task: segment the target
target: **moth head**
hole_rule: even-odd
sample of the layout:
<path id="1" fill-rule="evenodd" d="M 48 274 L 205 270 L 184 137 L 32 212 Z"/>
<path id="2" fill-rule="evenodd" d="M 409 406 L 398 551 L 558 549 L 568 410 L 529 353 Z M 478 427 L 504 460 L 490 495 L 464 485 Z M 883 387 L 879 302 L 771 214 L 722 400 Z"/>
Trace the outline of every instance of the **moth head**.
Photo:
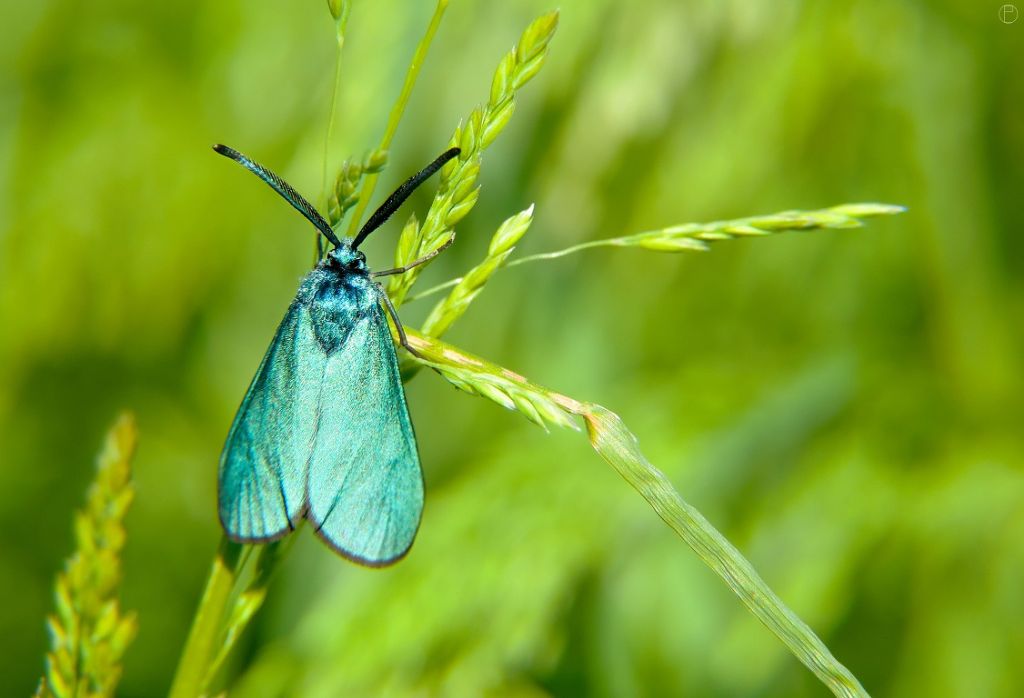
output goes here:
<path id="1" fill-rule="evenodd" d="M 354 249 L 343 242 L 340 246 L 334 248 L 327 253 L 327 264 L 332 267 L 340 271 L 349 272 L 359 272 L 368 273 L 368 268 L 366 264 L 366 258 L 363 252 Z"/>

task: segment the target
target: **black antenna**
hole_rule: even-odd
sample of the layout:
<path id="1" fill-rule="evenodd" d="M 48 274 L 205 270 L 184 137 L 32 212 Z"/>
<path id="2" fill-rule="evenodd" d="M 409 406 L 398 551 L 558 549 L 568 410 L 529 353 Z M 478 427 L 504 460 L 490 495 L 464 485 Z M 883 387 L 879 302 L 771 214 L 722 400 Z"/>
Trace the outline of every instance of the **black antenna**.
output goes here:
<path id="1" fill-rule="evenodd" d="M 330 242 L 336 247 L 340 247 L 341 243 L 329 224 L 312 205 L 284 180 L 270 170 L 230 147 L 221 144 L 217 144 L 212 147 L 216 152 L 235 161 L 259 177 L 312 223 L 324 236 Z"/>
<path id="2" fill-rule="evenodd" d="M 369 218 L 352 241 L 351 248 L 355 249 L 367 236 L 380 226 L 394 213 L 416 188 L 437 171 L 450 160 L 459 155 L 461 151 L 459 147 L 453 147 L 443 153 L 431 163 L 400 185 Z"/>

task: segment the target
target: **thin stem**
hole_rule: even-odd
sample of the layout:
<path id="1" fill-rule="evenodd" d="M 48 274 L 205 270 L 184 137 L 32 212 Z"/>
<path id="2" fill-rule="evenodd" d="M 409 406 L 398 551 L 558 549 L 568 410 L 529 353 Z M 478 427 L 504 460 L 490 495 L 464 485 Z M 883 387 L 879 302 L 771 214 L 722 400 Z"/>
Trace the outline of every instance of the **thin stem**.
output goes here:
<path id="1" fill-rule="evenodd" d="M 344 37 L 339 35 L 332 89 L 329 116 L 325 135 L 322 172 L 322 194 L 325 205 L 329 196 L 328 181 L 328 168 L 330 147 L 333 135 L 337 106 L 338 95 L 340 91 L 341 67 L 342 50 L 344 41 Z"/>
<path id="2" fill-rule="evenodd" d="M 580 251 L 591 248 L 621 246 L 623 245 L 624 238 L 612 238 L 581 243 L 576 245 L 562 250 L 546 253 L 541 253 L 524 257 L 509 262 L 504 266 L 511 267 L 530 262 L 537 261 L 555 259 Z"/>
<path id="3" fill-rule="evenodd" d="M 559 251 L 531 255 L 507 262 L 503 267 L 511 267 L 530 262 L 555 259 L 586 249 L 601 247 L 622 246 L 624 238 L 612 238 L 601 240 L 585 242 Z M 405 302 L 411 302 L 431 296 L 453 287 L 463 281 L 462 276 L 441 283 L 408 297 Z"/>
<path id="4" fill-rule="evenodd" d="M 383 137 L 378 147 L 378 151 L 387 151 L 396 132 L 428 51 L 448 4 L 448 0 L 439 0 L 427 29 L 418 46 L 406 75 L 402 89 L 390 113 Z M 354 237 L 366 208 L 373 194 L 379 173 L 370 173 L 365 178 L 359 194 L 359 201 L 350 222 L 347 234 L 349 238 Z"/>
<path id="5" fill-rule="evenodd" d="M 435 294 L 455 286 L 463 280 L 463 277 L 458 277 L 429 288 L 419 293 L 408 296 L 405 300 L 406 303 L 412 302 Z"/>
<path id="6" fill-rule="evenodd" d="M 172 684 L 169 698 L 195 698 L 203 693 L 205 681 L 209 673 L 209 667 L 217 654 L 222 625 L 230 595 L 241 567 L 240 555 L 244 547 L 223 537 L 216 555 Z"/>
<path id="7" fill-rule="evenodd" d="M 868 694 L 851 672 L 837 660 L 813 630 L 793 612 L 769 586 L 742 554 L 695 508 L 683 499 L 666 476 L 649 462 L 640 450 L 637 439 L 617 415 L 598 405 L 577 403 L 583 410 L 565 407 L 584 417 L 593 448 L 641 495 L 669 527 L 724 581 L 755 616 L 784 643 L 794 656 L 813 672 L 835 695 L 845 698 L 868 698 Z"/>
<path id="8" fill-rule="evenodd" d="M 334 75 L 332 85 L 329 116 L 325 136 L 322 169 L 322 196 L 323 210 L 327 210 L 327 205 L 330 195 L 328 180 L 328 174 L 329 156 L 336 117 L 338 97 L 340 90 L 342 56 L 349 10 L 345 9 L 343 13 L 336 21 L 336 28 L 337 46 Z M 315 237 L 314 250 L 315 254 L 314 265 L 320 261 L 323 255 L 323 242 L 319 233 Z"/>
<path id="9" fill-rule="evenodd" d="M 213 660 L 209 664 L 203 688 L 208 689 L 215 679 L 240 638 L 262 606 L 268 592 L 269 583 L 280 566 L 281 562 L 293 546 L 297 536 L 291 535 L 283 539 L 258 546 L 247 546 L 247 552 L 256 551 L 251 555 L 246 554 L 238 565 L 239 570 L 246 569 L 247 560 L 250 556 L 256 558 L 250 568 L 251 576 L 245 588 L 240 591 L 227 615 L 222 635 L 222 642 L 218 643 L 218 650 Z"/>

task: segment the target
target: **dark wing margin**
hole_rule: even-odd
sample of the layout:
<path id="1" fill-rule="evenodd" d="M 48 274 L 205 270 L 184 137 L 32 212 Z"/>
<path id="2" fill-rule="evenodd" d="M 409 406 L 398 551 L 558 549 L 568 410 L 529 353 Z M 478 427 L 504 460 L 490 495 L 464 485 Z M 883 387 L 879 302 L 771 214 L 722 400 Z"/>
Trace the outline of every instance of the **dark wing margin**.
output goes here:
<path id="1" fill-rule="evenodd" d="M 310 202 L 303 197 L 290 185 L 275 173 L 247 156 L 228 146 L 217 144 L 212 147 L 216 152 L 235 161 L 256 175 L 273 189 L 305 217 L 336 247 L 340 247 L 341 243 L 329 224 Z"/>
<path id="2" fill-rule="evenodd" d="M 319 536 L 343 556 L 368 566 L 382 566 L 395 562 L 407 553 L 417 532 L 423 509 L 424 490 L 418 452 L 390 332 L 382 307 L 375 303 L 363 318 L 357 320 L 344 346 L 328 358 L 323 378 L 324 389 L 318 411 L 320 421 L 309 462 L 306 514 Z"/>
<path id="3" fill-rule="evenodd" d="M 220 520 L 227 535 L 233 540 L 255 542 L 275 539 L 292 530 L 305 511 L 306 468 L 317 426 L 316 416 L 309 408 L 319 402 L 322 376 L 328 360 L 313 336 L 308 307 L 296 301 L 288 310 L 239 408 L 221 456 L 218 475 L 218 503 Z"/>

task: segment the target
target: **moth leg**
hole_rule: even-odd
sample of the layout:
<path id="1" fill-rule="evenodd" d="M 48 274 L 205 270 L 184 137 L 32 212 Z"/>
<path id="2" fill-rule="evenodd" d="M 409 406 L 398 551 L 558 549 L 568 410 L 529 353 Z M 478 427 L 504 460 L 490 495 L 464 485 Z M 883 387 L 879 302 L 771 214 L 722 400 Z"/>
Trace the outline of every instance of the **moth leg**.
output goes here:
<path id="1" fill-rule="evenodd" d="M 423 359 L 426 358 L 413 348 L 409 343 L 400 319 L 394 306 L 387 294 L 381 285 L 378 282 L 375 286 L 386 309 L 394 322 L 399 338 L 399 344 L 406 349 L 409 353 L 418 358 Z"/>
<path id="2" fill-rule="evenodd" d="M 381 271 L 371 272 L 370 277 L 376 277 L 401 274 L 413 268 L 429 261 L 438 255 L 453 243 L 455 238 L 454 232 L 442 245 L 426 255 L 403 266 Z"/>

